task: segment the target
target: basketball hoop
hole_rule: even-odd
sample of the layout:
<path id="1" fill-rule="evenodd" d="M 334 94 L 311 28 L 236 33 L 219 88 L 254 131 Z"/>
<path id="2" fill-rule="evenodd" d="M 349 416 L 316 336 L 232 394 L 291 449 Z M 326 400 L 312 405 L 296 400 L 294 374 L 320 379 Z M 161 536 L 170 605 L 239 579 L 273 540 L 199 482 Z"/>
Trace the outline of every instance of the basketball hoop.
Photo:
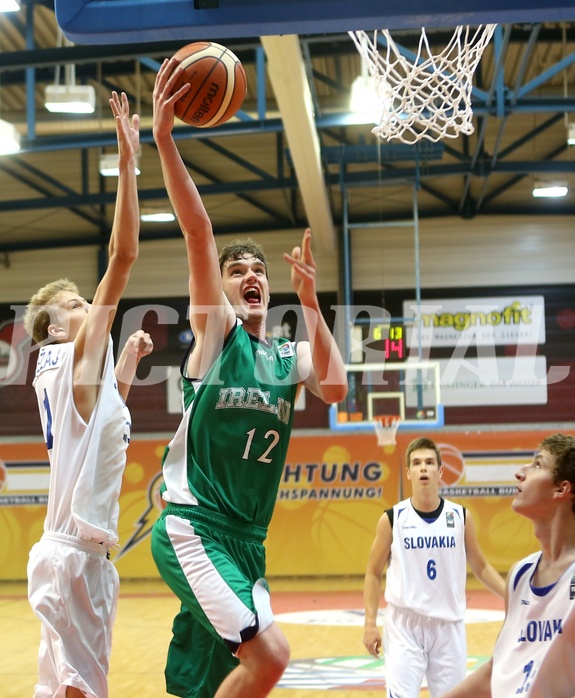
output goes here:
<path id="1" fill-rule="evenodd" d="M 379 415 L 374 416 L 373 423 L 379 446 L 396 445 L 396 434 L 402 420 L 399 415 Z"/>
<path id="2" fill-rule="evenodd" d="M 469 135 L 473 132 L 471 96 L 474 73 L 497 24 L 478 25 L 475 30 L 468 26 L 457 26 L 447 46 L 437 55 L 432 54 L 426 32 L 422 27 L 417 54 L 413 54 L 397 46 L 387 29 L 375 30 L 371 39 L 365 31 L 350 31 L 349 33 L 374 80 L 381 112 L 378 116 L 378 123 L 372 131 L 376 135 L 389 141 L 396 138 L 407 144 L 412 144 L 424 138 L 436 142 L 443 138 L 456 138 L 461 133 Z M 379 38 L 383 42 L 380 51 Z"/>

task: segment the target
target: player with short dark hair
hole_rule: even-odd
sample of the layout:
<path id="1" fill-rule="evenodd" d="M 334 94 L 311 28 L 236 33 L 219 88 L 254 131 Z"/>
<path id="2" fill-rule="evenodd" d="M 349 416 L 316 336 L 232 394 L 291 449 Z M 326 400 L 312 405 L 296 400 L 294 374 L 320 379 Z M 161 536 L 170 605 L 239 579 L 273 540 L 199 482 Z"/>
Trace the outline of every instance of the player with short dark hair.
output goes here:
<path id="1" fill-rule="evenodd" d="M 221 249 L 219 255 L 219 260 L 220 272 L 223 272 L 224 265 L 229 260 L 236 260 L 244 258 L 246 255 L 251 256 L 261 261 L 264 266 L 267 276 L 267 262 L 264 251 L 262 246 L 258 244 L 250 238 L 243 240 L 235 240 Z"/>
<path id="2" fill-rule="evenodd" d="M 388 697 L 419 698 L 423 677 L 426 676 L 431 697 L 436 698 L 466 677 L 467 648 L 464 618 L 466 603 L 465 593 L 468 562 L 476 577 L 499 597 L 504 595 L 504 581 L 484 557 L 477 540 L 473 518 L 464 507 L 440 496 L 439 485 L 442 470 L 440 449 L 430 438 L 418 438 L 408 445 L 406 472 L 412 486 L 412 497 L 400 502 L 380 516 L 369 558 L 364 583 L 365 626 L 363 641 L 368 651 L 377 658 L 381 650 L 382 638 L 377 625 L 377 619 L 383 574 L 387 565 L 385 592 L 386 605 L 384 625 L 386 681 Z"/>
<path id="3" fill-rule="evenodd" d="M 306 229 L 301 246 L 283 256 L 291 267 L 292 286 L 299 299 L 309 341 L 296 342 L 267 336 L 266 323 L 270 293 L 266 259 L 261 249 L 251 241 L 237 241 L 218 255 L 211 223 L 195 185 L 184 164 L 173 139 L 174 105 L 188 87 L 173 91 L 180 72 L 173 59 L 164 63 L 158 74 L 154 91 L 154 136 L 162 164 L 166 187 L 183 233 L 188 256 L 190 312 L 193 341 L 183 366 L 184 416 L 163 461 L 166 508 L 152 530 L 152 552 L 161 575 L 183 603 L 175 622 L 166 667 L 167 692 L 187 698 L 233 697 L 258 698 L 268 695 L 281 677 L 289 659 L 289 644 L 273 617 L 265 574 L 265 540 L 284 466 L 298 393 L 303 385 L 327 403 L 343 401 L 348 391 L 344 363 L 320 310 L 316 289 L 316 267 L 311 248 L 311 231 Z"/>

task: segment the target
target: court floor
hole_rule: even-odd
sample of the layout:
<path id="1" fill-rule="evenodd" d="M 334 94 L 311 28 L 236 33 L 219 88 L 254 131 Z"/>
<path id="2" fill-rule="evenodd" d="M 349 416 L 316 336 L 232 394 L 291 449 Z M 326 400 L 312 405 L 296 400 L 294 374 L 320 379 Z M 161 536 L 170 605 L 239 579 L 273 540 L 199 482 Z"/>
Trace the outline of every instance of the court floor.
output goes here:
<path id="1" fill-rule="evenodd" d="M 369 657 L 362 645 L 362 615 L 361 578 L 323 578 L 319 579 L 270 579 L 274 612 L 291 645 L 291 662 L 282 682 L 272 693 L 273 698 L 352 698 L 358 691 L 362 698 L 381 698 L 384 693 L 384 666 Z M 122 581 L 110 674 L 110 697 L 166 698 L 163 671 L 165 656 L 170 637 L 171 620 L 179 605 L 161 581 Z M 39 623 L 29 608 L 24 583 L 0 583 L 0 679 L 2 698 L 31 698 L 36 677 L 36 655 L 39 636 Z M 489 656 L 500 627 L 503 602 L 469 580 L 468 607 L 473 622 L 467 623 L 469 670 Z M 420 696 L 429 696 L 424 688 Z"/>

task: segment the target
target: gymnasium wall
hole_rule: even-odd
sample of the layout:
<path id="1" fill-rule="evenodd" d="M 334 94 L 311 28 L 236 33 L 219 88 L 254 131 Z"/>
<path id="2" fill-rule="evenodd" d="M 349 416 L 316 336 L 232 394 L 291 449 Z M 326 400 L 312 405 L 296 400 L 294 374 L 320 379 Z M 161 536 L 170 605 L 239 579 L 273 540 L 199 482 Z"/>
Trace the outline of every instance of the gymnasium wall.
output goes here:
<path id="1" fill-rule="evenodd" d="M 568 378 L 550 389 L 547 404 L 448 409 L 446 428 L 431 436 L 444 445 L 450 479 L 445 494 L 461 501 L 475 517 L 481 543 L 490 560 L 502 571 L 534 545 L 530 524 L 510 511 L 514 470 L 527 459 L 544 434 L 561 429 L 574 431 L 575 390 L 572 352 L 575 336 L 574 282 L 575 237 L 570 217 L 513 218 L 423 220 L 420 227 L 421 286 L 424 297 L 455 297 L 541 293 L 547 298 L 547 361 L 569 368 Z M 406 483 L 400 478 L 406 442 L 415 434 L 399 433 L 397 448 L 380 449 L 373 434 L 329 432 L 326 406 L 308 394 L 303 409 L 295 413 L 295 429 L 267 545 L 270 575 L 362 575 L 377 521 L 383 510 L 406 493 Z M 97 250 L 91 247 L 11 253 L 0 274 L 0 579 L 24 579 L 27 551 L 41 533 L 49 473 L 31 381 L 34 359 L 23 350 L 12 352 L 18 342 L 25 347 L 21 327 L 11 325 L 16 311 L 39 286 L 62 275 L 75 279 L 88 298 L 97 284 Z M 149 303 L 163 306 L 166 317 L 146 315 L 145 327 L 152 332 L 157 349 L 138 377 L 144 381 L 152 369 L 160 372 L 161 381 L 134 387 L 130 397 L 135 436 L 130 446 L 121 504 L 121 546 L 116 560 L 123 577 L 156 576 L 149 552 L 149 529 L 160 509 L 158 494 L 161 453 L 179 421 L 177 411 L 169 411 L 168 374 L 175 378 L 186 341 L 187 271 L 181 240 L 144 242 L 122 308 L 122 315 Z M 412 231 L 408 228 L 356 231 L 352 235 L 352 281 L 355 303 L 381 305 L 395 315 L 415 290 L 415 263 Z M 282 253 L 300 242 L 301 230 L 290 233 L 258 235 L 269 257 L 272 303 L 295 303 Z M 323 313 L 332 320 L 331 306 L 336 303 L 339 271 L 336 258 L 317 257 Z M 232 238 L 228 236 L 217 239 L 223 245 Z"/>
<path id="2" fill-rule="evenodd" d="M 363 575 L 378 519 L 385 509 L 411 493 L 405 475 L 404 452 L 414 434 L 399 432 L 397 446 L 379 447 L 374 434 L 306 433 L 299 430 L 292 438 L 266 546 L 269 576 Z M 531 523 L 511 510 L 515 471 L 531 458 L 532 452 L 544 436 L 554 430 L 526 430 L 519 431 L 465 430 L 428 433 L 440 446 L 445 467 L 443 494 L 463 504 L 474 518 L 481 547 L 491 563 L 503 573 L 518 559 L 536 549 Z M 47 494 L 49 472 L 44 444 L 38 440 L 5 440 L 0 441 L 0 464 L 0 580 L 25 579 L 27 555 L 30 548 L 41 535 Z M 131 441 L 120 504 L 120 545 L 114 556 L 122 578 L 155 578 L 157 574 L 150 552 L 150 531 L 163 506 L 159 495 L 161 457 L 169 435 L 136 438 Z"/>
<path id="3" fill-rule="evenodd" d="M 575 258 L 575 238 L 572 218 L 568 216 L 481 217 L 470 220 L 454 218 L 423 219 L 420 223 L 421 288 L 430 288 L 541 284 L 573 284 L 575 280 L 572 263 Z M 74 247 L 9 253 L 0 271 L 0 303 L 23 303 L 41 285 L 59 277 L 72 277 L 89 298 L 97 286 L 97 249 L 93 247 Z M 414 239 L 412 228 L 359 229 L 351 234 L 353 290 L 416 288 Z M 187 295 L 187 264 L 182 240 L 142 241 L 139 258 L 132 272 L 125 298 L 156 298 Z M 289 271 L 281 255 L 301 242 L 301 229 L 290 232 L 257 234 L 257 241 L 264 245 L 270 264 L 271 293 L 291 293 Z M 339 274 L 336 254 L 330 257 L 317 255 L 319 291 L 337 291 Z M 219 246 L 228 243 L 234 236 L 227 235 L 216 238 Z"/>
<path id="4" fill-rule="evenodd" d="M 544 312 L 543 341 L 529 344 L 503 339 L 491 348 L 498 368 L 533 359 L 545 373 L 518 377 L 536 382 L 551 372 L 562 371 L 561 380 L 550 381 L 540 393 L 518 401 L 491 391 L 490 400 L 476 400 L 472 389 L 463 401 L 456 398 L 445 408 L 445 424 L 454 425 L 563 423 L 572 421 L 575 408 L 575 363 L 572 352 L 575 341 L 575 287 L 570 263 L 574 256 L 575 238 L 564 219 L 549 218 L 538 225 L 532 222 L 512 227 L 507 219 L 489 227 L 471 220 L 465 233 L 455 227 L 452 219 L 427 223 L 421 238 L 421 298 L 425 303 L 438 299 L 463 305 L 462 299 L 498 297 L 505 306 L 518 300 L 537 298 Z M 167 296 L 167 288 L 184 285 L 187 277 L 186 263 L 180 245 L 173 259 L 166 253 L 180 241 L 144 244 L 133 283 L 140 284 L 141 266 L 150 268 L 147 296 L 129 294 L 121 304 L 113 333 L 116 346 L 122 345 L 126 332 L 144 326 L 154 338 L 155 352 L 143 361 L 138 372 L 140 383 L 132 389 L 130 400 L 136 432 L 173 431 L 178 423 L 178 406 L 170 412 L 168 395 L 189 339 L 186 295 Z M 71 250 L 44 251 L 44 265 L 38 263 L 38 253 L 11 254 L 11 266 L 0 274 L 0 296 L 5 294 L 5 278 L 14 278 L 13 299 L 0 305 L 0 436 L 25 436 L 37 433 L 39 422 L 31 383 L 35 359 L 21 325 L 12 327 L 16 317 L 23 312 L 25 301 L 17 300 L 18 287 L 28 274 L 27 285 L 34 288 L 73 267 L 83 293 L 90 298 L 91 265 L 87 261 L 95 251 L 76 248 L 77 261 L 73 266 L 67 257 Z M 415 298 L 412 235 L 404 227 L 398 231 L 366 229 L 353 234 L 352 302 L 355 308 L 369 307 L 398 318 Z M 298 307 L 293 293 L 286 292 L 285 279 L 289 276 L 280 255 L 284 248 L 299 240 L 299 230 L 288 243 L 284 235 L 269 235 L 263 240 L 270 252 L 271 316 L 287 307 Z M 319 259 L 320 277 L 328 280 L 319 289 L 321 308 L 330 325 L 343 316 L 333 280 L 337 276 L 333 260 Z M 328 407 L 307 393 L 305 408 L 295 413 L 295 428 L 329 428 Z M 459 343 L 431 349 L 428 359 L 447 362 L 458 354 L 460 363 L 477 359 L 481 347 L 469 346 L 462 360 Z M 293 338 L 303 338 L 290 319 Z M 165 284 L 153 278 L 152 269 L 160 272 Z M 154 250 L 154 266 L 149 262 L 150 244 Z M 390 241 L 385 253 L 376 247 Z M 324 264 L 329 273 L 320 273 Z"/>

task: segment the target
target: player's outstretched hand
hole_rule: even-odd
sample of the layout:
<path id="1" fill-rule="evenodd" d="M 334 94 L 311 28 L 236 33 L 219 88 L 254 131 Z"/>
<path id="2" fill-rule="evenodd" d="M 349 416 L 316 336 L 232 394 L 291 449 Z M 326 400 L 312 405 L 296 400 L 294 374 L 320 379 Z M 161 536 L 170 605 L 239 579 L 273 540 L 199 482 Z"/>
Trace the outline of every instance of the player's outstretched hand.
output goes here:
<path id="1" fill-rule="evenodd" d="M 285 252 L 284 259 L 292 266 L 291 275 L 292 286 L 298 297 L 303 304 L 312 303 L 316 301 L 316 264 L 311 249 L 311 242 L 312 236 L 310 228 L 307 228 L 304 233 L 301 247 L 297 246 L 293 248 L 291 256 Z"/>
<path id="2" fill-rule="evenodd" d="M 140 120 L 139 115 L 134 114 L 130 120 L 130 112 L 128 98 L 124 92 L 121 93 L 121 97 L 113 90 L 109 103 L 113 114 L 115 118 L 118 144 L 119 157 L 127 159 L 135 157 L 139 149 L 140 143 Z"/>
<path id="3" fill-rule="evenodd" d="M 183 71 L 177 60 L 173 58 L 165 59 L 157 74 L 153 92 L 153 130 L 154 138 L 165 136 L 170 134 L 173 128 L 174 120 L 174 110 L 175 104 L 190 88 L 190 84 L 187 82 L 174 92 L 175 86 Z"/>

